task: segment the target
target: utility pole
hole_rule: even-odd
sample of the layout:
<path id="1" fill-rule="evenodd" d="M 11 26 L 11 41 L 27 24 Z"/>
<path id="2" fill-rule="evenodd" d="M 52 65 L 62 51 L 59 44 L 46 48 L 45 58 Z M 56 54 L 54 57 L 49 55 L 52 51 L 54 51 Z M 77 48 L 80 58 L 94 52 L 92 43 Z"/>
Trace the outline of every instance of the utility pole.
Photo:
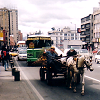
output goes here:
<path id="1" fill-rule="evenodd" d="M 76 39 L 76 24 L 74 24 L 75 26 L 75 41 Z M 73 24 L 72 21 L 71 24 Z"/>

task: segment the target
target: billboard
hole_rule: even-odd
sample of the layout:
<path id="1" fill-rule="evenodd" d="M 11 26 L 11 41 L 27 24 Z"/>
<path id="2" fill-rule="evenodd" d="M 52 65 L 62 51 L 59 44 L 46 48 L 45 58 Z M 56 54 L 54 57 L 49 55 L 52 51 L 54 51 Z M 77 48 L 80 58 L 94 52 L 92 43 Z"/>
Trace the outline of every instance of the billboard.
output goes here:
<path id="1" fill-rule="evenodd" d="M 77 28 L 77 33 L 81 33 L 81 28 Z"/>
<path id="2" fill-rule="evenodd" d="M 3 41 L 3 30 L 0 30 L 0 41 Z"/>

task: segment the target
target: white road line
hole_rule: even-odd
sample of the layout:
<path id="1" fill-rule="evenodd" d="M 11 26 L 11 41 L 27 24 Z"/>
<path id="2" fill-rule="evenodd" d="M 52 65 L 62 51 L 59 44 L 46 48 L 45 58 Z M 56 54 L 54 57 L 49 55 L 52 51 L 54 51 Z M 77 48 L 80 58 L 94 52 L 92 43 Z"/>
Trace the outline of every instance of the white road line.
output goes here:
<path id="1" fill-rule="evenodd" d="M 100 82 L 100 80 L 98 80 L 96 79 L 85 75 L 85 77 L 91 79 L 95 81 Z"/>
<path id="2" fill-rule="evenodd" d="M 16 64 L 17 62 L 18 67 L 20 70 L 22 74 L 32 89 L 36 94 L 37 96 L 40 100 L 45 100 L 43 98 L 36 89 L 26 76 L 22 70 L 19 66 L 19 65 L 16 60 Z"/>
<path id="3" fill-rule="evenodd" d="M 18 66 L 18 67 L 20 70 L 22 74 L 28 83 L 36 94 L 37 96 L 40 100 L 45 100 L 43 98 L 36 89 L 29 80 L 24 73 L 21 68 L 20 68 L 18 63 L 17 62 L 16 60 L 16 62 Z M 86 78 L 91 79 L 100 83 L 100 80 L 98 80 L 96 79 L 85 75 Z M 100 66 L 99 65 L 99 67 L 100 67 Z"/>

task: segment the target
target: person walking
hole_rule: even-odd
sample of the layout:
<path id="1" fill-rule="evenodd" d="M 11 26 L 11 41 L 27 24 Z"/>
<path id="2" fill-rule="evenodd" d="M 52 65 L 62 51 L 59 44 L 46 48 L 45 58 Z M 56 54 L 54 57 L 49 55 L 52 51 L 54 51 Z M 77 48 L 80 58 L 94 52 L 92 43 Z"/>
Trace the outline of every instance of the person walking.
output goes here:
<path id="1" fill-rule="evenodd" d="M 9 52 L 6 48 L 3 50 L 4 58 L 4 66 L 6 72 L 8 67 L 9 69 L 8 65 L 9 57 Z"/>
<path id="2" fill-rule="evenodd" d="M 7 49 L 6 52 L 6 62 L 7 68 L 9 68 L 8 64 L 9 64 L 10 57 L 9 53 L 9 49 Z"/>

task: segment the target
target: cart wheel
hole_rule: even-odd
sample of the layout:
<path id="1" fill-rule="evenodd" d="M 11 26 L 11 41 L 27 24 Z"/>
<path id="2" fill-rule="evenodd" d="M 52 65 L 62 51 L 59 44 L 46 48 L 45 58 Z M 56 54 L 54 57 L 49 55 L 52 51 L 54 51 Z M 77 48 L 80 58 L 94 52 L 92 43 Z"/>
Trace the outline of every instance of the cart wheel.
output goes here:
<path id="1" fill-rule="evenodd" d="M 77 84 L 81 83 L 80 82 L 80 74 L 77 74 Z"/>
<path id="2" fill-rule="evenodd" d="M 43 81 L 45 80 L 45 76 L 44 69 L 42 68 L 40 68 L 40 80 Z"/>
<path id="3" fill-rule="evenodd" d="M 47 70 L 46 77 L 47 85 L 51 85 L 52 83 L 52 73 L 48 71 Z"/>

